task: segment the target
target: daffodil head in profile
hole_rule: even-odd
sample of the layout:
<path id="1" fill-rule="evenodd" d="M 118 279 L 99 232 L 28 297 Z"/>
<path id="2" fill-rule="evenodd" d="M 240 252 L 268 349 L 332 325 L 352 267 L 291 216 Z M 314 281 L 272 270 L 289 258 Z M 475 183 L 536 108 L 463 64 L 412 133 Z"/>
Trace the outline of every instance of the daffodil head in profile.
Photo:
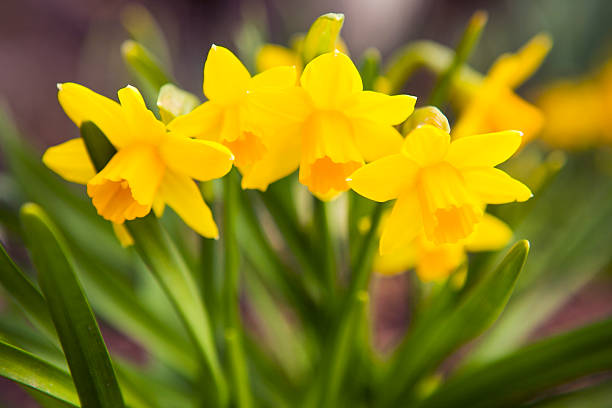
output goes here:
<path id="1" fill-rule="evenodd" d="M 190 134 L 199 139 L 219 142 L 228 147 L 235 154 L 235 164 L 243 173 L 264 156 L 269 148 L 261 137 L 265 130 L 260 126 L 258 120 L 249 116 L 249 105 L 252 95 L 263 90 L 278 90 L 295 86 L 297 76 L 295 66 L 277 66 L 252 77 L 246 68 L 232 52 L 224 47 L 213 45 L 210 49 L 204 65 L 203 93 L 208 100 L 187 114 L 176 118 L 167 126 L 170 130 L 185 134 Z"/>
<path id="2" fill-rule="evenodd" d="M 429 240 L 422 231 L 409 245 L 397 249 L 385 255 L 379 255 L 375 258 L 374 270 L 383 275 L 393 275 L 401 273 L 413 268 L 421 281 L 425 282 L 445 280 L 454 272 L 459 270 L 466 262 L 468 252 L 492 251 L 500 249 L 507 245 L 512 236 L 512 231 L 503 221 L 485 212 L 481 221 L 475 227 L 474 231 L 466 238 L 456 243 L 436 244 Z"/>
<path id="3" fill-rule="evenodd" d="M 345 178 L 365 163 L 395 152 L 400 148 L 402 141 L 401 135 L 393 126 L 403 122 L 413 111 L 416 98 L 408 95 L 391 96 L 371 91 L 364 91 L 360 75 L 348 56 L 338 51 L 317 56 L 305 68 L 300 79 L 300 86 L 274 92 L 260 92 L 253 97 L 252 112 L 261 120 L 269 121 L 266 126 L 276 129 L 269 136 L 274 139 L 275 151 L 264 159 L 243 178 L 243 187 L 265 189 L 271 183 L 299 168 L 299 181 L 320 199 L 329 200 L 349 188 Z"/>
<path id="4" fill-rule="evenodd" d="M 139 91 L 130 85 L 118 91 L 119 103 L 96 93 L 78 84 L 66 83 L 59 85 L 58 99 L 65 112 L 78 127 L 85 121 L 93 122 L 105 135 L 117 151 L 101 171 L 96 173 L 83 140 L 76 138 L 48 149 L 43 156 L 43 163 L 67 180 L 87 185 L 87 192 L 99 214 L 116 225 L 147 215 L 154 206 L 160 212 L 166 204 L 173 208 L 189 226 L 205 237 L 218 237 L 218 231 L 209 209 L 205 203 L 194 180 L 204 181 L 221 177 L 231 170 L 234 155 L 225 147 L 212 141 L 196 140 L 178 132 L 168 132 L 165 125 L 147 108 Z"/>
<path id="5" fill-rule="evenodd" d="M 397 199 L 390 215 L 384 225 L 380 245 L 380 254 L 384 255 L 409 245 L 422 232 L 428 240 L 437 245 L 456 243 L 471 235 L 483 216 L 483 204 L 498 204 L 529 199 L 532 195 L 529 188 L 495 167 L 512 156 L 521 144 L 521 131 L 505 131 L 465 137 L 451 142 L 449 133 L 431 125 L 423 125 L 416 128 L 407 135 L 400 152 L 377 160 L 357 170 L 348 180 L 350 187 L 359 194 L 372 200 L 381 202 Z"/>
<path id="6" fill-rule="evenodd" d="M 492 66 L 486 76 L 479 84 L 469 87 L 469 95 L 463 97 L 467 100 L 467 104 L 461 111 L 452 133 L 454 139 L 479 133 L 494 132 L 506 129 L 521 129 L 524 134 L 524 144 L 538 134 L 544 124 L 544 115 L 539 109 L 516 94 L 514 90 L 532 75 L 538 69 L 551 47 L 552 42 L 549 36 L 545 34 L 539 34 L 533 38 L 515 54 L 505 54 L 499 57 Z"/>

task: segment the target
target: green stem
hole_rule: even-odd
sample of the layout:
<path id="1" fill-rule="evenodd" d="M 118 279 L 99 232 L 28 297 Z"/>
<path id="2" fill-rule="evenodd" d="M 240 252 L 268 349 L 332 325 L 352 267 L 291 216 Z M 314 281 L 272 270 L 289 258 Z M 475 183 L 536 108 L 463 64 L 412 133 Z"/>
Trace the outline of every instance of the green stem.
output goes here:
<path id="1" fill-rule="evenodd" d="M 300 228 L 298 220 L 282 202 L 281 198 L 277 192 L 270 186 L 269 190 L 259 194 L 264 204 L 282 235 L 287 245 L 296 259 L 299 265 L 306 275 L 311 276 L 317 268 L 312 256 L 312 246 L 308 237 L 304 231 Z"/>
<path id="2" fill-rule="evenodd" d="M 252 396 L 250 390 L 247 365 L 243 347 L 243 339 L 239 303 L 239 274 L 240 256 L 236 234 L 236 223 L 238 216 L 239 185 L 236 170 L 225 178 L 224 191 L 224 236 L 225 288 L 225 300 L 226 322 L 225 337 L 227 342 L 229 358 L 231 379 L 234 391 L 237 395 L 237 406 L 241 408 L 248 408 L 252 406 Z"/>
<path id="3" fill-rule="evenodd" d="M 334 293 L 336 286 L 336 271 L 337 271 L 334 247 L 334 243 L 332 239 L 329 224 L 328 207 L 327 203 L 315 198 L 313 207 L 314 233 L 315 243 L 318 243 L 321 260 L 321 274 L 320 278 L 324 288 L 326 288 L 328 294 L 331 295 Z M 330 296 L 328 299 L 330 301 L 334 298 Z"/>
<path id="4" fill-rule="evenodd" d="M 446 103 L 452 83 L 467 60 L 478 43 L 481 34 L 487 19 L 487 13 L 478 10 L 473 16 L 468 24 L 458 45 L 452 61 L 446 70 L 440 74 L 431 94 L 429 104 L 434 106 L 441 107 Z"/>
<path id="5" fill-rule="evenodd" d="M 420 40 L 409 44 L 401 49 L 392 56 L 391 61 L 385 71 L 385 75 L 390 86 L 389 93 L 394 94 L 400 92 L 411 75 L 419 68 L 424 67 L 437 74 L 440 74 L 448 69 L 454 58 L 454 51 L 447 47 L 432 41 L 426 40 Z M 457 79 L 452 85 L 455 87 L 478 84 L 482 81 L 482 75 L 467 65 L 463 65 L 460 69 Z"/>
<path id="6" fill-rule="evenodd" d="M 245 250 L 245 256 L 264 280 L 278 290 L 289 303 L 296 309 L 303 321 L 312 320 L 317 310 L 317 306 L 301 274 L 291 268 L 281 260 L 276 250 L 272 247 L 261 226 L 248 194 L 242 190 L 240 198 L 241 207 L 238 220 L 242 223 L 239 227 L 241 234 L 237 237 L 241 245 Z"/>
<path id="7" fill-rule="evenodd" d="M 320 393 L 307 402 L 314 406 L 335 407 L 339 396 L 339 390 L 345 375 L 349 359 L 349 349 L 358 325 L 357 316 L 363 316 L 359 311 L 368 298 L 367 291 L 372 269 L 372 264 L 378 236 L 377 231 L 385 204 L 377 204 L 373 211 L 371 226 L 363 241 L 357 262 L 353 266 L 353 272 L 346 297 L 339 311 L 339 321 L 335 326 L 335 333 L 330 339 L 331 343 L 327 349 L 328 353 L 323 356 L 321 372 Z M 317 400 L 322 403 L 314 405 Z"/>
<path id="8" fill-rule="evenodd" d="M 170 300 L 200 353 L 202 360 L 209 372 L 216 389 L 218 405 L 226 406 L 228 397 L 227 385 L 223 376 L 213 338 L 212 330 L 206 309 L 199 292 L 198 287 L 180 254 L 153 214 L 150 214 L 146 217 L 130 221 L 125 224 L 133 238 L 135 243 L 135 248 Z"/>

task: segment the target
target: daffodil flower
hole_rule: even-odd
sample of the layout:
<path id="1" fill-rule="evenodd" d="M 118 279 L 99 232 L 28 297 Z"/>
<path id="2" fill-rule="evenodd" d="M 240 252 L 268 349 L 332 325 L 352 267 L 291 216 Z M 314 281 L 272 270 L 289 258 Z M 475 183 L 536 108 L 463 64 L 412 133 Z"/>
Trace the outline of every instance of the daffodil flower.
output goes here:
<path id="1" fill-rule="evenodd" d="M 194 179 L 202 181 L 220 178 L 232 168 L 233 155 L 227 148 L 217 143 L 192 139 L 178 132 L 168 132 L 165 125 L 147 108 L 139 91 L 130 85 L 118 91 L 120 104 L 77 84 L 66 83 L 59 85 L 58 99 L 65 112 L 78 127 L 86 120 L 95 123 L 118 151 L 97 175 L 83 141 L 80 137 L 47 149 L 42 160 L 51 169 L 67 180 L 87 185 L 87 192 L 100 216 L 120 226 L 124 221 L 146 216 L 154 206 L 159 210 L 167 204 L 177 212 L 189 226 L 205 237 L 218 237 L 218 231 L 210 210 L 205 203 Z"/>
<path id="2" fill-rule="evenodd" d="M 551 38 L 543 33 L 532 39 L 520 50 L 515 54 L 504 54 L 495 62 L 481 83 L 471 88 L 470 95 L 467 96 L 467 105 L 462 110 L 452 132 L 453 138 L 458 138 L 479 133 L 494 132 L 509 129 L 520 129 L 524 134 L 524 143 L 532 139 L 541 129 L 544 123 L 544 117 L 541 111 L 535 106 L 518 96 L 513 90 L 533 74 L 541 64 L 551 47 Z"/>
<path id="3" fill-rule="evenodd" d="M 381 202 L 397 199 L 390 216 L 385 224 L 380 242 L 380 253 L 384 255 L 409 244 L 423 229 L 426 238 L 436 244 L 456 243 L 470 235 L 483 215 L 482 204 L 498 204 L 516 201 L 525 201 L 533 195 L 527 187 L 504 172 L 494 167 L 508 159 L 520 147 L 522 135 L 519 131 L 507 131 L 469 136 L 451 142 L 449 133 L 430 125 L 421 125 L 407 135 L 400 152 L 372 162 L 353 173 L 347 181 L 351 188 L 364 197 Z"/>
<path id="4" fill-rule="evenodd" d="M 208 54 L 204 68 L 203 91 L 208 100 L 188 114 L 175 118 L 167 127 L 172 131 L 192 135 L 200 139 L 214 141 L 224 144 L 235 154 L 235 165 L 244 173 L 270 149 L 262 141 L 263 129 L 259 126 L 257 120 L 249 120 L 248 112 L 251 95 L 262 90 L 281 89 L 294 86 L 296 81 L 296 69 L 292 66 L 277 67 L 252 77 L 244 66 L 234 54 L 224 47 L 213 45 Z"/>
<path id="5" fill-rule="evenodd" d="M 374 270 L 378 273 L 385 275 L 395 275 L 413 268 L 422 282 L 445 280 L 454 271 L 461 267 L 464 263 L 468 252 L 493 251 L 501 249 L 508 243 L 512 236 L 512 231 L 503 221 L 489 214 L 485 213 L 481 221 L 475 227 L 474 231 L 466 238 L 457 243 L 437 245 L 431 241 L 421 232 L 407 247 L 403 247 L 383 256 L 379 255 L 374 260 Z"/>
<path id="6" fill-rule="evenodd" d="M 537 105 L 544 113 L 547 119 L 541 137 L 545 142 L 554 147 L 571 150 L 586 148 L 601 143 L 612 143 L 612 126 L 609 119 L 612 108 L 612 60 L 609 60 L 599 72 L 590 74 L 584 77 L 563 79 L 555 82 L 543 89 L 537 101 Z"/>
<path id="7" fill-rule="evenodd" d="M 371 161 L 399 150 L 402 142 L 401 134 L 392 126 L 402 122 L 412 113 L 416 98 L 408 95 L 391 96 L 371 91 L 364 91 L 360 75 L 349 57 L 338 51 L 324 54 L 312 60 L 305 68 L 300 79 L 301 86 L 275 92 L 259 92 L 253 99 L 253 114 L 269 128 L 276 126 L 277 131 L 268 133 L 273 149 L 243 177 L 243 187 L 265 190 L 270 183 L 291 173 L 299 167 L 299 181 L 318 197 L 327 201 L 348 188 L 345 178 L 367 161 Z"/>

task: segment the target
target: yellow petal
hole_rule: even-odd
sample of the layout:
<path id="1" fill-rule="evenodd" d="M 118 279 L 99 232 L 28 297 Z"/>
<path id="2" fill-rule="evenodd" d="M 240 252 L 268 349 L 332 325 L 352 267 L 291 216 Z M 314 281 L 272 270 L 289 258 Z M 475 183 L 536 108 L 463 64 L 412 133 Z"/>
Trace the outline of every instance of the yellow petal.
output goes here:
<path id="1" fill-rule="evenodd" d="M 391 214 L 385 223 L 379 246 L 380 255 L 384 256 L 410 244 L 422 230 L 422 222 L 420 206 L 416 196 L 411 190 L 401 195 L 397 200 L 392 210 Z"/>
<path id="2" fill-rule="evenodd" d="M 267 189 L 268 185 L 292 173 L 298 168 L 301 156 L 301 138 L 299 126 L 293 125 L 294 126 L 282 129 L 277 132 L 270 138 L 267 151 L 262 158 L 246 169 L 240 169 L 243 175 L 242 184 L 242 189 L 258 189 L 264 191 Z"/>
<path id="3" fill-rule="evenodd" d="M 455 140 L 451 143 L 445 160 L 452 164 L 455 168 L 478 167 L 493 167 L 505 161 L 512 156 L 521 145 L 522 133 L 518 131 L 509 130 L 499 132 L 468 136 Z"/>
<path id="4" fill-rule="evenodd" d="M 508 203 L 516 201 L 520 202 L 525 201 L 533 196 L 529 188 L 519 181 L 511 177 L 506 173 L 496 168 L 486 168 L 472 168 L 463 170 L 462 175 L 469 190 L 476 194 L 483 203 L 496 204 Z"/>
<path id="5" fill-rule="evenodd" d="M 286 89 L 274 91 L 261 91 L 248 94 L 247 101 L 249 120 L 253 121 L 263 126 L 270 127 L 280 127 L 297 123 L 302 122 L 310 115 L 313 109 L 310 99 L 304 90 L 299 87 L 291 87 Z"/>
<path id="6" fill-rule="evenodd" d="M 363 196 L 374 201 L 382 202 L 397 198 L 407 189 L 410 189 L 414 183 L 418 169 L 416 164 L 401 154 L 396 154 L 379 159 L 360 168 L 351 175 L 347 181 L 351 189 Z"/>
<path id="7" fill-rule="evenodd" d="M 128 247 L 133 245 L 134 243 L 133 239 L 131 235 L 127 229 L 124 224 L 120 224 L 112 223 L 113 230 L 122 247 Z"/>
<path id="8" fill-rule="evenodd" d="M 422 243 L 417 263 L 416 272 L 422 282 L 427 282 L 444 280 L 465 261 L 466 255 L 463 247 L 459 244 L 446 244 L 436 245 L 432 243 L 426 243 L 424 246 Z"/>
<path id="9" fill-rule="evenodd" d="M 155 143 L 159 141 L 164 137 L 166 130 L 165 125 L 155 117 L 152 111 L 148 110 L 141 94 L 135 87 L 128 85 L 118 91 L 118 95 L 125 118 L 129 125 L 130 132 L 128 137 L 129 141 L 137 139 L 149 141 Z"/>
<path id="10" fill-rule="evenodd" d="M 522 144 L 524 145 L 538 135 L 544 125 L 546 119 L 550 120 L 550 118 L 546 118 L 543 112 L 539 108 L 528 102 L 513 92 L 506 88 L 500 92 L 499 105 L 504 107 L 501 109 L 490 109 L 487 113 L 485 123 L 488 129 L 479 130 L 477 133 L 484 131 L 493 131 L 509 129 L 517 129 L 523 132 Z"/>
<path id="11" fill-rule="evenodd" d="M 503 54 L 493 65 L 487 75 L 495 80 L 503 83 L 510 88 L 514 88 L 521 84 L 535 72 L 541 64 L 552 46 L 552 41 L 549 35 L 545 34 L 539 34 L 533 38 L 515 54 Z"/>
<path id="12" fill-rule="evenodd" d="M 171 171 L 167 171 L 161 184 L 159 190 L 161 196 L 167 205 L 171 207 L 183 220 L 184 222 L 202 236 L 209 238 L 218 238 L 218 230 L 209 208 L 204 201 L 196 184 L 192 179 L 186 176 L 175 173 Z"/>
<path id="13" fill-rule="evenodd" d="M 209 101 L 202 104 L 186 115 L 181 115 L 172 120 L 167 126 L 170 131 L 189 137 L 195 137 L 200 139 L 217 141 L 220 140 L 220 135 L 223 118 L 223 111 L 219 105 Z"/>
<path id="14" fill-rule="evenodd" d="M 482 219 L 475 227 L 474 231 L 466 240 L 464 244 L 467 250 L 471 252 L 482 251 L 489 251 L 501 249 L 506 246 L 512 237 L 513 233 L 509 226 L 501 220 L 489 214 L 485 213 Z"/>
<path id="15" fill-rule="evenodd" d="M 366 119 L 382 124 L 391 125 L 396 125 L 401 123 L 407 119 L 413 111 L 416 101 L 416 97 L 408 95 L 400 95 L 390 96 L 382 93 L 371 91 L 364 91 L 358 93 L 348 100 L 343 112 L 349 116 Z"/>
<path id="16" fill-rule="evenodd" d="M 412 160 L 421 165 L 429 165 L 442 161 L 446 155 L 450 144 L 450 138 L 449 134 L 431 125 L 423 125 L 413 129 L 406 137 L 402 149 L 402 153 Z"/>
<path id="17" fill-rule="evenodd" d="M 119 224 L 127 220 L 145 216 L 150 210 L 166 167 L 153 147 L 140 145 L 135 147 L 121 149 L 113 156 L 104 169 L 87 183 L 87 192 L 100 215 L 109 220 Z"/>
<path id="18" fill-rule="evenodd" d="M 358 92 L 362 91 L 363 87 L 360 75 L 350 58 L 338 51 L 322 54 L 311 61 L 305 68 L 300 80 L 302 86 L 310 96 L 315 106 L 320 109 L 336 109 L 340 108 L 353 96 Z"/>
<path id="19" fill-rule="evenodd" d="M 87 152 L 83 139 L 79 138 L 75 138 L 61 144 L 48 148 L 41 159 L 45 165 L 63 178 L 69 181 L 81 184 L 86 184 L 89 180 L 95 176 L 96 172 Z"/>
<path id="20" fill-rule="evenodd" d="M 218 103 L 225 104 L 230 103 L 244 96 L 248 88 L 251 77 L 248 71 L 236 56 L 226 48 L 220 46 L 212 45 L 205 62 L 203 90 L 207 98 Z"/>
<path id="21" fill-rule="evenodd" d="M 264 44 L 257 53 L 255 65 L 258 72 L 263 72 L 271 68 L 282 66 L 295 66 L 301 69 L 301 60 L 298 54 L 294 51 L 288 48 L 279 45 L 271 44 Z"/>
<path id="22" fill-rule="evenodd" d="M 401 134 L 392 126 L 378 123 L 364 119 L 356 119 L 351 119 L 353 130 L 355 144 L 366 162 L 370 162 L 389 155 L 399 153 L 403 142 Z"/>
<path id="23" fill-rule="evenodd" d="M 73 83 L 58 84 L 58 98 L 59 102 L 66 113 L 75 124 L 80 127 L 82 121 L 91 121 L 96 124 L 114 146 L 118 148 L 125 144 L 125 138 L 129 135 L 127 131 L 128 127 L 120 106 L 117 102 L 96 93 L 81 85 Z"/>
<path id="24" fill-rule="evenodd" d="M 224 108 L 220 134 L 219 141 L 222 142 L 228 141 L 229 142 L 235 141 L 241 137 L 242 130 L 242 126 L 240 110 L 238 106 Z"/>
<path id="25" fill-rule="evenodd" d="M 413 244 L 402 247 L 395 251 L 382 256 L 378 254 L 375 258 L 373 268 L 375 272 L 384 275 L 394 275 L 402 273 L 414 267 L 417 261 L 417 254 L 416 247 L 413 239 Z"/>
<path id="26" fill-rule="evenodd" d="M 251 81 L 249 87 L 249 92 L 266 91 L 275 90 L 295 86 L 297 79 L 297 74 L 295 66 L 281 66 L 279 67 L 272 68 L 254 76 Z"/>
<path id="27" fill-rule="evenodd" d="M 163 160 L 169 168 L 177 173 L 182 174 L 201 181 L 206 181 L 222 177 L 231 170 L 234 157 L 228 148 L 218 143 L 210 141 L 193 139 L 169 134 L 160 148 L 160 152 Z"/>

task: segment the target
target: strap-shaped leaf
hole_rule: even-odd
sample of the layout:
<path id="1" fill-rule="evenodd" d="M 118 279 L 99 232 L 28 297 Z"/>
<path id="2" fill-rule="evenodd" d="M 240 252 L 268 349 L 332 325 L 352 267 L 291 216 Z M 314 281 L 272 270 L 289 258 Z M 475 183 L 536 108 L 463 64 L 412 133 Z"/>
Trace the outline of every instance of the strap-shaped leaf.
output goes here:
<path id="1" fill-rule="evenodd" d="M 81 403 L 85 407 L 123 407 L 124 403 L 107 350 L 92 311 L 75 274 L 72 260 L 61 237 L 41 208 L 34 204 L 25 204 L 20 213 L 25 233 L 34 263 L 39 273 L 39 280 L 71 372 Z"/>
<path id="2" fill-rule="evenodd" d="M 418 405 L 419 408 L 431 408 L 452 406 L 477 408 L 494 407 L 513 407 L 533 397 L 540 390 L 589 374 L 612 369 L 612 318 L 576 330 L 543 340 L 518 350 L 484 366 L 467 369 L 453 377 L 428 398 Z"/>
<path id="3" fill-rule="evenodd" d="M 11 380 L 32 388 L 76 407 L 80 406 L 78 396 L 71 378 L 67 373 L 27 352 L 4 342 L 0 340 L 0 376 L 4 377 Z"/>
<path id="4" fill-rule="evenodd" d="M 427 325 L 425 330 L 415 331 L 404 343 L 384 381 L 385 392 L 380 406 L 396 406 L 397 402 L 411 399 L 413 387 L 422 376 L 426 375 L 453 351 L 466 342 L 480 334 L 494 322 L 501 313 L 511 294 L 519 274 L 523 267 L 528 253 L 529 243 L 524 240 L 515 244 L 498 267 L 484 276 L 465 296 L 461 302 L 445 316 L 439 316 L 436 324 Z"/>
<path id="5" fill-rule="evenodd" d="M 45 299 L 31 281 L 10 258 L 2 244 L 0 242 L 0 283 L 23 310 L 34 325 L 51 337 L 55 337 L 55 330 L 50 317 Z"/>
<path id="6" fill-rule="evenodd" d="M 217 395 L 210 397 L 215 400 L 223 407 L 228 401 L 227 387 L 215 347 L 208 313 L 200 295 L 199 289 L 184 259 L 153 213 L 146 216 L 124 223 L 134 240 L 134 247 L 164 291 L 177 312 L 189 335 L 200 354 L 201 360 L 207 367 Z M 88 153 L 97 169 L 101 170 L 112 156 L 114 150 L 103 145 L 110 143 L 103 133 L 93 125 L 82 130 L 82 136 L 88 149 Z"/>

